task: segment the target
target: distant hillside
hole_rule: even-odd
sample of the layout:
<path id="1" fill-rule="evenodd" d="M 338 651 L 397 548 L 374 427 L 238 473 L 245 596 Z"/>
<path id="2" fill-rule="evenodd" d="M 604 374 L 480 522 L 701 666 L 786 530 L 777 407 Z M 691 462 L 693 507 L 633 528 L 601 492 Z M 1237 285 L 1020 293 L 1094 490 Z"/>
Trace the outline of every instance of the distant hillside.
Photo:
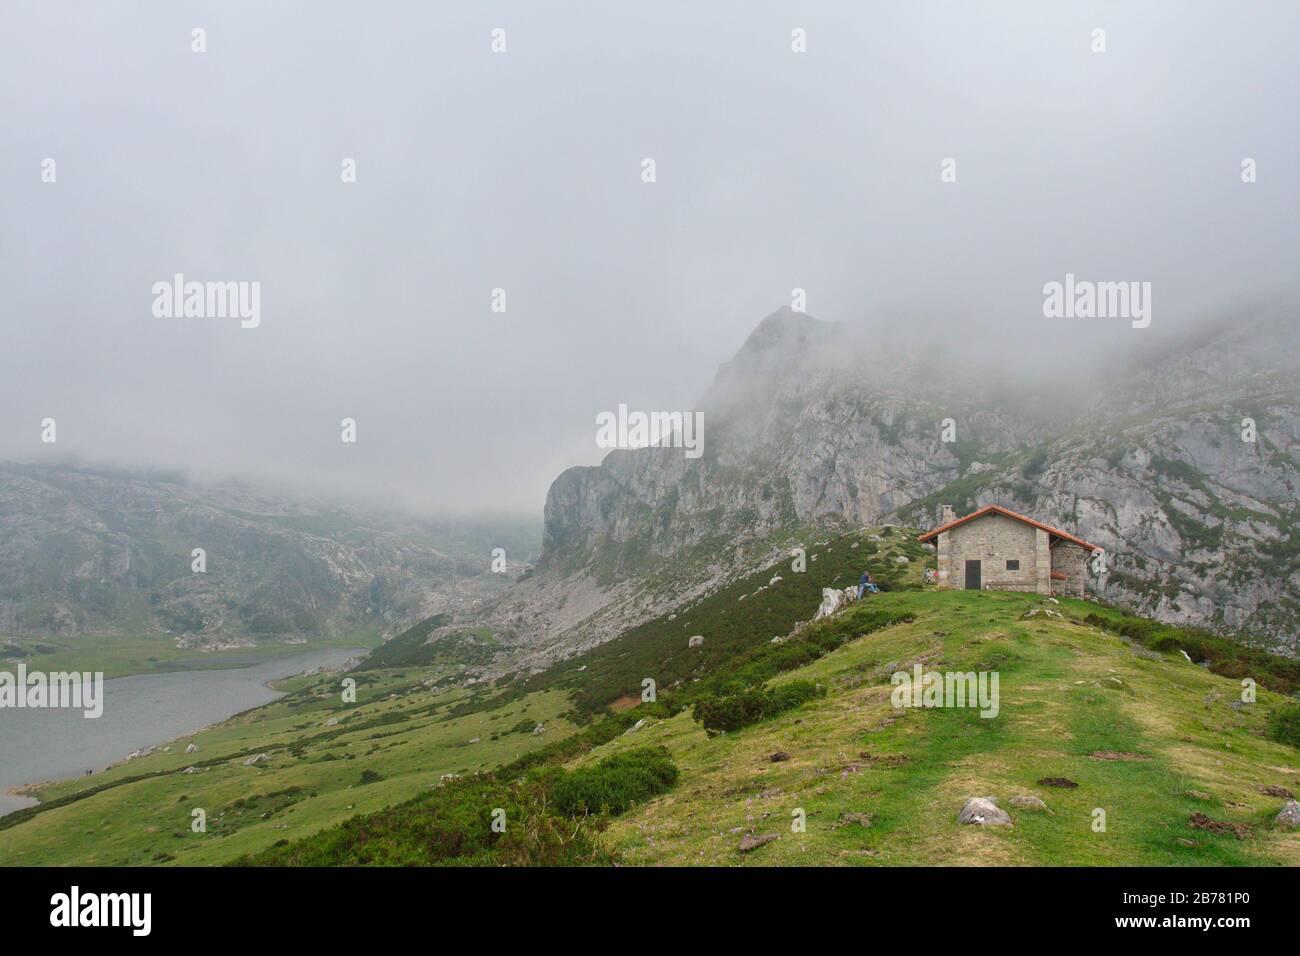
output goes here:
<path id="1" fill-rule="evenodd" d="M 525 560 L 535 552 L 537 538 L 526 522 L 418 520 L 315 501 L 290 499 L 241 484 L 198 485 L 179 476 L 88 467 L 0 464 L 0 637 L 169 632 L 186 644 L 206 645 L 384 632 L 404 622 L 447 608 L 469 606 L 505 583 L 502 575 L 488 575 L 493 547 L 505 547 L 512 560 Z M 194 548 L 205 550 L 206 572 L 192 570 Z"/>

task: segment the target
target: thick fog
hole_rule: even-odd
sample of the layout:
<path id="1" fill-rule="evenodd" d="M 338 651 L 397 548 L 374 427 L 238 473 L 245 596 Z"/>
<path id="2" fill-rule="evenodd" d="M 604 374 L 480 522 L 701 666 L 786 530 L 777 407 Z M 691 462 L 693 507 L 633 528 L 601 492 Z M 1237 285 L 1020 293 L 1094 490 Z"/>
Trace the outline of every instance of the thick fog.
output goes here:
<path id="1" fill-rule="evenodd" d="M 378 499 L 428 512 L 539 511 L 550 480 L 568 465 L 599 462 L 594 419 L 612 408 L 690 409 L 757 323 L 803 288 L 808 313 L 827 320 L 878 324 L 876 335 L 937 334 L 956 352 L 994 342 L 1083 367 L 1174 341 L 1205 317 L 1231 318 L 1246 303 L 1292 295 L 1300 227 L 1300 5 L 1280 3 L 667 2 L 72 3 L 52 1 L 0 5 L 0 457 L 29 461 L 65 456 L 188 469 L 198 478 L 240 474 Z M 1047 319 L 1043 286 L 1070 273 L 1084 280 L 1150 282 L 1149 328 L 1121 319 Z M 184 281 L 260 283 L 256 328 L 236 317 L 160 316 L 155 284 Z M 356 443 L 341 441 L 342 419 L 356 420 Z M 45 418 L 57 421 L 57 442 L 41 442 Z"/>

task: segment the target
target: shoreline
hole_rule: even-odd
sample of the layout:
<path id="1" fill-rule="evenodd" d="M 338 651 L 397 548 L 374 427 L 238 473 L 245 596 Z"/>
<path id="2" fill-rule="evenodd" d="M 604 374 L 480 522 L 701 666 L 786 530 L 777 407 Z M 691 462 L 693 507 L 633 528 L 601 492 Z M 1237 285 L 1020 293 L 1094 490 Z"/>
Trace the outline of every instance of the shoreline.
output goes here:
<path id="1" fill-rule="evenodd" d="M 0 813 L 0 819 L 13 813 L 42 804 L 38 793 L 45 788 L 74 780 L 88 779 L 141 758 L 149 756 L 218 727 L 242 715 L 276 703 L 289 693 L 277 689 L 273 684 L 298 677 L 337 672 L 341 674 L 369 651 L 364 648 L 344 648 L 351 652 L 348 659 L 333 667 L 311 666 L 286 674 L 261 681 L 260 686 L 278 695 L 271 700 L 233 713 L 192 730 L 187 731 L 119 757 L 80 776 L 55 777 L 5 786 L 2 792 L 5 797 L 33 801 L 26 806 Z M 251 662 L 240 667 L 223 669 L 245 669 L 275 660 L 269 657 L 267 661 Z M 198 673 L 205 669 L 195 669 L 187 672 Z M 122 680 L 127 678 L 119 677 L 110 680 Z M 127 675 L 133 677 L 152 675 Z"/>

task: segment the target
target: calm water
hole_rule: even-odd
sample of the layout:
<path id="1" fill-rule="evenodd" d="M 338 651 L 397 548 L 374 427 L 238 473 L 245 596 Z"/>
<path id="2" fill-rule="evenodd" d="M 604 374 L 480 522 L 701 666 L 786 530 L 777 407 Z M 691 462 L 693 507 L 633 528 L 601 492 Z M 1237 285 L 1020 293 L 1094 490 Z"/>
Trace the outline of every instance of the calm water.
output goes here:
<path id="1" fill-rule="evenodd" d="M 267 687 L 266 682 L 315 668 L 337 666 L 362 650 L 328 649 L 250 660 L 246 666 L 234 669 L 185 671 L 133 676 L 105 681 L 103 716 L 86 720 L 80 710 L 40 709 L 0 709 L 0 816 L 37 801 L 3 794 L 7 787 L 44 780 L 83 776 L 87 770 L 98 770 L 136 750 L 164 743 L 284 695 Z"/>

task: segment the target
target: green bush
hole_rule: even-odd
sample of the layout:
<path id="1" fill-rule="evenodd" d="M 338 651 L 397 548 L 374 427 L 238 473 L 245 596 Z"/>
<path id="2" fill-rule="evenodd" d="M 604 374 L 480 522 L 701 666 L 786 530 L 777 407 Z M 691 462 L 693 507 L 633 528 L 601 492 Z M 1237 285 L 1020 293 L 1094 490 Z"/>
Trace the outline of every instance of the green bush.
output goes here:
<path id="1" fill-rule="evenodd" d="M 697 700 L 693 709 L 693 718 L 702 724 L 710 736 L 748 726 L 825 695 L 825 688 L 808 681 L 793 681 L 774 688 L 761 687 L 747 689 L 734 694 L 709 696 Z"/>
<path id="2" fill-rule="evenodd" d="M 1271 739 L 1291 746 L 1300 749 L 1300 706 L 1287 704 L 1273 711 L 1269 714 L 1268 734 Z"/>
<path id="3" fill-rule="evenodd" d="M 584 767 L 566 774 L 555 783 L 552 792 L 553 805 L 560 814 L 571 817 L 594 813 L 620 814 L 636 802 L 666 791 L 676 783 L 678 770 L 668 751 L 662 747 L 646 747 L 618 754 L 603 760 L 593 766 Z"/>

